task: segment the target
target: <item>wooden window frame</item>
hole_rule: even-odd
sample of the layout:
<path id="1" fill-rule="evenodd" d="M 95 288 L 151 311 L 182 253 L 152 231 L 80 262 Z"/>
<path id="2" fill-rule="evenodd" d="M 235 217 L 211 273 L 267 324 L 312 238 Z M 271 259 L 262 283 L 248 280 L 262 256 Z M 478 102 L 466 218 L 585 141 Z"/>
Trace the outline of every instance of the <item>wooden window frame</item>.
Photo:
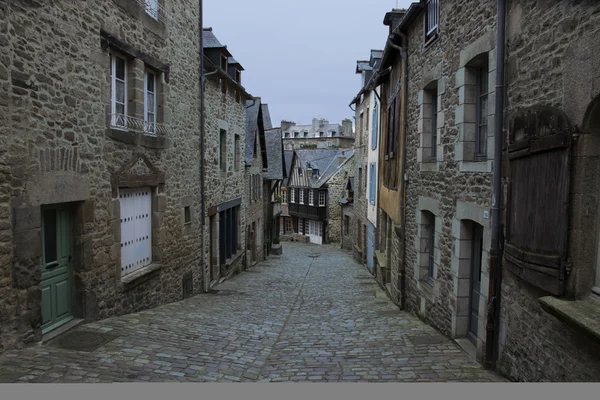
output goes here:
<path id="1" fill-rule="evenodd" d="M 489 106 L 489 66 L 487 61 L 483 65 L 476 67 L 476 90 L 477 95 L 476 106 L 476 120 L 475 125 L 476 129 L 475 142 L 475 153 L 474 155 L 475 161 L 483 161 L 487 160 L 487 137 L 489 130 L 488 124 Z M 482 111 L 484 101 L 486 104 L 486 110 L 487 115 L 483 115 Z"/>
<path id="2" fill-rule="evenodd" d="M 128 79 L 127 75 L 128 65 L 128 59 L 120 54 L 112 53 L 111 56 L 111 111 L 112 115 L 111 124 L 111 128 L 123 129 L 127 130 L 128 100 Z M 124 86 L 124 97 L 123 102 L 116 100 L 116 91 L 117 81 L 122 82 Z M 122 60 L 124 64 L 123 68 L 124 72 L 123 79 L 116 77 L 117 59 Z M 118 126 L 117 114 L 117 104 L 122 105 L 123 107 L 123 124 Z"/>
<path id="3" fill-rule="evenodd" d="M 326 192 L 324 191 L 319 191 L 319 197 L 318 201 L 319 207 L 325 207 L 326 205 Z"/>
<path id="4" fill-rule="evenodd" d="M 153 70 L 147 68 L 144 72 L 144 124 L 145 122 L 144 131 L 147 133 L 154 135 L 156 134 L 157 112 L 157 83 L 158 85 L 157 73 Z M 150 91 L 148 87 L 150 76 L 152 76 L 153 87 L 154 91 Z M 150 109 L 149 105 L 149 101 L 152 97 L 154 106 Z M 153 117 L 153 122 L 150 121 L 150 115 L 154 116 Z"/>

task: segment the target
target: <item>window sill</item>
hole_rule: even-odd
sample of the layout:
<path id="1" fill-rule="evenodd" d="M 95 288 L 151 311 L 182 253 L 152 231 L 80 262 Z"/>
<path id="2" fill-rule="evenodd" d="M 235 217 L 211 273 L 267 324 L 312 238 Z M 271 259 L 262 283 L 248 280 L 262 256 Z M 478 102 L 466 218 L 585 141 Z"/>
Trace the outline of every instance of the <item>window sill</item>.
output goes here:
<path id="1" fill-rule="evenodd" d="M 152 263 L 135 271 L 131 273 L 121 277 L 121 282 L 125 285 L 129 285 L 140 282 L 140 279 L 149 275 L 156 271 L 160 270 L 163 264 L 157 263 Z"/>
<path id="2" fill-rule="evenodd" d="M 543 310 L 559 319 L 562 322 L 587 336 L 594 341 L 600 343 L 600 306 L 588 301 L 572 301 L 560 299 L 552 296 L 548 296 L 537 299 Z"/>
<path id="3" fill-rule="evenodd" d="M 439 165 L 437 161 L 425 161 L 421 163 L 420 167 L 421 172 L 439 172 Z"/>
<path id="4" fill-rule="evenodd" d="M 487 161 L 459 161 L 458 164 L 460 172 L 481 173 L 492 173 L 492 164 L 491 159 Z"/>
<path id="5" fill-rule="evenodd" d="M 144 133 L 115 128 L 106 128 L 106 135 L 114 140 L 124 143 L 150 148 L 159 149 L 165 149 L 169 147 L 168 139 L 166 137 L 142 134 Z"/>
<path id="6" fill-rule="evenodd" d="M 439 32 L 434 35 L 428 40 L 423 44 L 421 54 L 423 54 L 436 43 L 439 41 L 440 36 Z"/>

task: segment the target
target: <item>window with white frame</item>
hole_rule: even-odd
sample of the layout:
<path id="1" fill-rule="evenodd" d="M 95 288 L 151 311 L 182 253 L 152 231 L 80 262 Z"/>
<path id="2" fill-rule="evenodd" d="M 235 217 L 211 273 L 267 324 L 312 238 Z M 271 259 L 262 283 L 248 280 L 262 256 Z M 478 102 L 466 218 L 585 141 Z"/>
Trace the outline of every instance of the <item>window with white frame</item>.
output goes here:
<path id="1" fill-rule="evenodd" d="M 304 222 L 303 218 L 298 218 L 298 233 L 300 234 L 304 234 Z"/>
<path id="2" fill-rule="evenodd" d="M 314 191 L 309 189 L 309 205 L 314 205 Z"/>
<path id="3" fill-rule="evenodd" d="M 121 232 L 121 275 L 123 276 L 131 273 L 151 263 L 152 261 L 152 189 L 149 187 L 141 188 L 125 188 L 119 189 L 120 214 Z"/>
<path id="4" fill-rule="evenodd" d="M 295 189 L 291 189 L 290 194 L 290 201 L 291 203 L 295 203 L 295 191 L 296 193 Z"/>
<path id="5" fill-rule="evenodd" d="M 281 195 L 282 193 L 282 203 L 285 204 L 287 203 L 287 190 L 282 190 Z"/>
<path id="6" fill-rule="evenodd" d="M 304 189 L 300 189 L 299 192 L 299 204 L 304 204 Z"/>
<path id="7" fill-rule="evenodd" d="M 324 205 L 325 207 L 326 193 L 324 191 L 320 191 L 319 194 L 319 206 L 323 207 Z"/>
<path id="8" fill-rule="evenodd" d="M 425 36 L 424 40 L 426 45 L 432 41 L 438 36 L 439 26 L 439 0 L 426 0 L 426 7 L 424 16 L 425 20 Z"/>
<path id="9" fill-rule="evenodd" d="M 144 1 L 145 9 L 146 13 L 156 20 L 158 20 L 159 0 L 141 0 Z"/>
<path id="10" fill-rule="evenodd" d="M 476 119 L 475 156 L 476 160 L 485 160 L 487 157 L 488 115 L 488 94 L 489 88 L 488 81 L 489 71 L 487 62 L 483 62 L 477 69 L 476 84 L 477 88 Z"/>
<path id="11" fill-rule="evenodd" d="M 111 79 L 111 112 L 112 116 L 111 121 L 111 126 L 126 128 L 127 124 L 127 73 L 127 60 L 119 55 L 113 54 L 112 56 Z"/>
<path id="12" fill-rule="evenodd" d="M 152 134 L 156 134 L 156 129 L 155 125 L 156 121 L 156 74 L 152 71 L 146 70 L 144 78 L 145 82 L 144 101 L 144 119 L 145 131 Z"/>

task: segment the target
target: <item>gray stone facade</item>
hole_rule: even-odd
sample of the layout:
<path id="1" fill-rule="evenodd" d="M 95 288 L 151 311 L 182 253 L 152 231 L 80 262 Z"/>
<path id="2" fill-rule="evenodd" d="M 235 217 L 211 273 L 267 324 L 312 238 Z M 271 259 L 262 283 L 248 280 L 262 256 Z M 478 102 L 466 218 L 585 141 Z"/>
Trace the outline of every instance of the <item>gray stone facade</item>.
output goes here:
<path id="1" fill-rule="evenodd" d="M 199 135 L 198 3 L 190 0 L 174 0 L 159 10 L 158 20 L 151 17 L 133 0 L 99 0 L 92 2 L 3 2 L 0 6 L 0 193 L 0 351 L 38 341 L 41 337 L 41 316 L 42 206 L 69 203 L 72 207 L 72 313 L 75 318 L 93 320 L 135 311 L 182 299 L 185 294 L 202 291 L 203 275 L 199 262 L 201 251 L 200 222 Z M 150 186 L 152 209 L 152 264 L 122 277 L 119 191 L 124 187 Z M 111 129 L 111 53 L 119 53 L 126 58 L 128 130 Z M 134 123 L 144 116 L 144 71 L 149 68 L 156 74 L 157 136 L 145 135 Z M 186 222 L 184 210 L 187 206 L 190 220 Z"/>
<path id="2" fill-rule="evenodd" d="M 314 118 L 311 125 L 298 125 L 292 122 L 286 121 L 281 121 L 282 136 L 285 150 L 295 150 L 315 148 L 340 148 L 344 149 L 353 147 L 354 139 L 354 134 L 352 126 L 352 121 L 348 119 L 342 121 L 342 124 L 331 124 L 327 120 Z"/>
<path id="3" fill-rule="evenodd" d="M 347 197 L 347 184 L 354 171 L 354 155 L 350 155 L 346 160 L 345 157 L 338 157 L 339 168 L 334 175 L 331 176 L 327 182 L 327 213 L 328 217 L 327 232 L 327 243 L 341 243 L 343 218 L 342 206 L 340 202 Z"/>
<path id="4" fill-rule="evenodd" d="M 364 113 L 369 112 L 367 107 L 370 103 L 370 92 L 363 96 L 363 101 L 356 106 L 355 117 L 356 123 L 354 149 L 354 169 L 353 173 L 354 179 L 354 213 L 351 225 L 352 235 L 354 239 L 353 252 L 355 260 L 362 263 L 366 263 L 367 259 L 367 238 L 365 233 L 368 222 L 367 215 L 367 193 L 368 155 L 368 138 L 369 138 L 367 125 L 368 121 L 364 117 Z"/>

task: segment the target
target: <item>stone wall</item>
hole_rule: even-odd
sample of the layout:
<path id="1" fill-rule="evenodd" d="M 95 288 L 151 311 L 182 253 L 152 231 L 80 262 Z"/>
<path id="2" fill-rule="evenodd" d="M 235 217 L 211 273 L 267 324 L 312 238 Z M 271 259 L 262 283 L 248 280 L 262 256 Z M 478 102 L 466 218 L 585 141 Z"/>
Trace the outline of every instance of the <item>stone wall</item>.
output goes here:
<path id="1" fill-rule="evenodd" d="M 362 263 L 366 263 L 367 251 L 366 245 L 367 239 L 365 234 L 367 223 L 367 188 L 366 184 L 368 175 L 367 161 L 368 151 L 368 130 L 366 118 L 363 118 L 362 125 L 360 116 L 361 112 L 366 113 L 370 103 L 370 95 L 365 95 L 362 102 L 356 108 L 355 114 L 356 126 L 356 130 L 354 146 L 354 217 L 351 222 L 352 235 L 354 239 L 353 253 L 356 260 Z"/>
<path id="2" fill-rule="evenodd" d="M 327 193 L 327 225 L 327 243 L 339 243 L 341 239 L 342 210 L 340 202 L 346 195 L 346 187 L 348 180 L 352 175 L 354 168 L 354 156 L 351 156 L 326 183 L 328 188 Z"/>
<path id="3" fill-rule="evenodd" d="M 246 228 L 245 232 L 249 235 L 254 222 L 255 232 L 255 244 L 254 253 L 256 257 L 254 261 L 258 262 L 264 260 L 264 234 L 263 230 L 264 224 L 264 203 L 263 199 L 264 195 L 264 191 L 262 177 L 262 170 L 261 145 L 258 139 L 256 143 L 257 149 L 257 156 L 253 157 L 253 161 L 252 165 L 246 167 L 245 176 L 245 180 L 246 216 Z M 254 194 L 251 189 L 256 182 L 251 183 L 250 180 L 255 178 L 256 176 L 260 176 L 260 182 Z M 252 260 L 247 260 L 247 267 L 252 266 Z"/>
<path id="4" fill-rule="evenodd" d="M 245 102 L 237 102 L 235 94 L 231 89 L 224 95 L 220 88 L 218 79 L 214 76 L 207 78 L 205 90 L 206 119 L 205 124 L 205 160 L 206 164 L 205 169 L 206 178 L 205 199 L 207 210 L 227 202 L 241 199 L 238 229 L 238 250 L 246 249 L 246 219 L 248 207 L 246 189 L 244 158 L 245 150 L 246 109 Z M 220 132 L 221 128 L 227 132 L 227 171 L 221 171 L 219 154 Z M 239 168 L 234 169 L 234 161 L 235 135 L 239 135 Z M 218 228 L 213 233 L 213 255 L 218 256 L 219 234 Z M 210 241 L 208 237 L 205 249 L 205 264 L 209 269 L 210 263 Z M 213 217 L 213 223 L 218 227 L 218 214 Z M 207 217 L 206 223 L 209 227 L 211 217 Z M 218 275 L 216 271 L 212 274 L 214 279 Z M 263 208 L 259 203 L 258 207 Z M 214 260 L 213 265 L 218 261 Z M 243 265 L 239 263 L 235 265 Z"/>
<path id="5" fill-rule="evenodd" d="M 193 292 L 202 290 L 203 274 L 200 268 L 200 217 L 199 144 L 198 3 L 190 0 L 170 0 L 168 10 L 174 19 L 163 24 L 152 19 L 132 0 L 99 0 L 94 2 L 3 2 L 0 6 L 0 203 L 0 351 L 38 341 L 41 336 L 41 205 L 74 202 L 73 257 L 73 312 L 75 316 L 91 320 L 136 311 L 183 298 L 183 276 L 193 280 Z M 101 30 L 104 38 L 116 38 L 137 56 L 129 64 L 129 115 L 142 117 L 144 59 L 156 66 L 167 64 L 170 69 L 158 73 L 158 121 L 171 126 L 166 140 L 110 130 L 108 124 L 111 84 L 109 48 L 101 46 Z M 153 260 L 158 268 L 131 284 L 121 279 L 119 185 L 144 182 L 153 187 Z M 192 223 L 184 225 L 183 212 L 185 206 L 191 207 Z"/>
<path id="6" fill-rule="evenodd" d="M 495 54 L 494 44 L 489 48 L 489 38 L 495 34 L 495 1 L 455 0 L 440 2 L 440 37 L 423 52 L 423 15 L 418 16 L 409 28 L 407 34 L 409 42 L 408 55 L 409 72 L 408 79 L 409 90 L 406 140 L 408 181 L 406 199 L 405 243 L 406 247 L 405 266 L 400 256 L 402 244 L 395 229 L 392 235 L 392 297 L 398 299 L 401 295 L 398 285 L 405 273 L 406 308 L 449 336 L 460 337 L 466 321 L 461 317 L 467 308 L 464 298 L 457 298 L 456 272 L 453 257 L 458 249 L 453 231 L 457 203 L 462 202 L 478 213 L 480 208 L 489 210 L 491 195 L 491 174 L 487 163 L 462 163 L 465 147 L 465 131 L 457 123 L 457 118 L 462 118 L 466 107 L 460 104 L 465 94 L 458 89 L 462 84 L 460 70 L 471 58 L 485 52 Z M 438 124 L 437 158 L 431 160 L 426 157 L 424 129 L 430 122 L 423 120 L 429 106 L 423 91 L 433 83 L 437 86 Z M 424 210 L 435 214 L 434 278 L 430 284 L 427 280 L 427 268 L 423 269 L 423 256 L 421 252 L 421 214 Z M 482 302 L 486 299 L 487 287 L 485 281 L 482 285 Z M 483 342 L 480 336 L 477 355 L 481 359 Z M 482 314 L 485 307 L 480 307 L 480 328 L 483 322 Z M 483 274 L 487 275 L 487 263 L 484 259 Z M 493 94 L 488 107 L 493 110 Z M 494 82 L 490 81 L 489 87 L 494 89 Z M 494 69 L 494 63 L 490 63 L 490 70 Z M 493 128 L 493 118 L 488 123 Z M 489 236 L 484 236 L 487 241 L 489 247 Z"/>
<path id="7" fill-rule="evenodd" d="M 598 141 L 598 128 L 588 124 L 590 105 L 600 94 L 600 60 L 595 52 L 590 51 L 600 39 L 600 4 L 593 1 L 548 1 L 542 8 L 539 2 L 510 0 L 508 4 L 507 23 L 506 80 L 507 87 L 505 121 L 509 121 L 515 110 L 535 105 L 552 106 L 565 113 L 571 125 L 579 127 L 583 133 L 574 143 L 570 205 L 569 255 L 573 263 L 571 274 L 567 278 L 567 290 L 563 297 L 592 301 L 588 296 L 597 274 L 598 219 L 600 148 Z M 520 279 L 504 267 L 502 284 L 499 370 L 512 379 L 520 381 L 598 381 L 600 377 L 600 346 L 541 309 L 538 298 L 549 295 Z M 590 319 L 598 321 L 599 315 L 591 315 Z"/>

